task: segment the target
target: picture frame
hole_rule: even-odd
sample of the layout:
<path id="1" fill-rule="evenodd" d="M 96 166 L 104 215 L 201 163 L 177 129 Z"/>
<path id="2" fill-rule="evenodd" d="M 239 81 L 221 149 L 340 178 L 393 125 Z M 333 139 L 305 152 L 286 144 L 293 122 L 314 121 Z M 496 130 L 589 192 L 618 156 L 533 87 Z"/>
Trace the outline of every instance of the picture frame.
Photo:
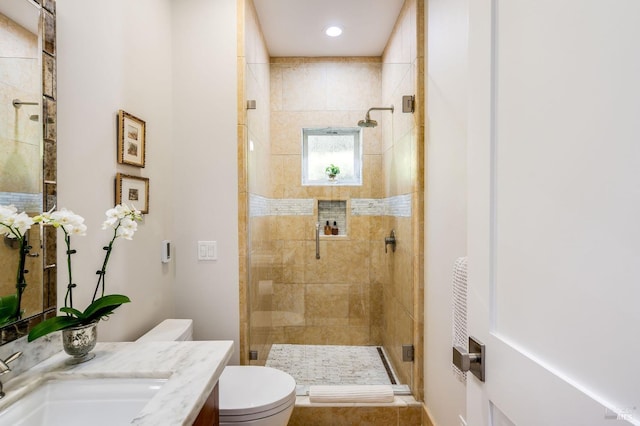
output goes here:
<path id="1" fill-rule="evenodd" d="M 117 151 L 118 163 L 131 165 L 143 168 L 145 167 L 146 141 L 146 123 L 141 119 L 123 110 L 119 110 L 117 124 Z"/>
<path id="2" fill-rule="evenodd" d="M 137 208 L 142 214 L 149 214 L 149 178 L 134 176 L 121 173 L 117 173 L 115 183 L 115 204 L 120 204 L 125 203 L 130 206 Z"/>

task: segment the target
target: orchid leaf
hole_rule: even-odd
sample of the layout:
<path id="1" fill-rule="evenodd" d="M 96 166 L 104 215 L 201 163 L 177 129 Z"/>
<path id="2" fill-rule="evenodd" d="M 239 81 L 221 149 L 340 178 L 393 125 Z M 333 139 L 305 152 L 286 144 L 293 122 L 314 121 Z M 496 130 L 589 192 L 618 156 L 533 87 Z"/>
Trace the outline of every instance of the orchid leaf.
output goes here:
<path id="1" fill-rule="evenodd" d="M 28 338 L 29 342 L 53 332 L 65 329 L 74 326 L 79 325 L 83 322 L 78 318 L 67 316 L 57 316 L 46 320 L 34 326 L 29 333 Z"/>
<path id="2" fill-rule="evenodd" d="M 11 294 L 6 296 L 0 297 L 0 324 L 3 324 L 14 317 L 16 312 L 17 306 L 17 294 Z"/>
<path id="3" fill-rule="evenodd" d="M 68 307 L 59 308 L 61 312 L 66 313 L 72 316 L 82 320 L 85 319 L 85 318 L 84 314 L 80 311 L 76 309 Z"/>
<path id="4" fill-rule="evenodd" d="M 122 295 L 115 294 L 111 295 L 107 295 L 97 299 L 90 305 L 86 309 L 83 314 L 85 322 L 87 320 L 100 319 L 101 317 L 109 314 L 123 303 L 129 303 L 130 299 L 126 296 Z"/>

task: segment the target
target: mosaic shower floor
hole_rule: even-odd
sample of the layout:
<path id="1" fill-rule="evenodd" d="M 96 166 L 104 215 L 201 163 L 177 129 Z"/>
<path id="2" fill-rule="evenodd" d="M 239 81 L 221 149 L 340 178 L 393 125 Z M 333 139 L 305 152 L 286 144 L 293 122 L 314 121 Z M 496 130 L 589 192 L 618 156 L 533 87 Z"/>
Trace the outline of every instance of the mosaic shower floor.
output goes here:
<path id="1" fill-rule="evenodd" d="M 293 377 L 298 385 L 297 395 L 306 395 L 309 385 L 370 385 L 393 384 L 376 346 L 305 345 L 273 344 L 265 365 L 285 371 Z M 394 385 L 394 393 L 402 394 L 409 389 L 406 385 Z M 387 364 L 396 384 L 398 382 L 391 366 Z"/>

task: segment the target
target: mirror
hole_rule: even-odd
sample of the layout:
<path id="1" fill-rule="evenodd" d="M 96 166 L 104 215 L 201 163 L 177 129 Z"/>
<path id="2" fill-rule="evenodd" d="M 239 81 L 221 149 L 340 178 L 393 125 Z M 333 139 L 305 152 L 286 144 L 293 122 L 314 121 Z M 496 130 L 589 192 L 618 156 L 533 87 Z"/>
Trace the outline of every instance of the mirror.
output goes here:
<path id="1" fill-rule="evenodd" d="M 0 5 L 0 101 L 0 205 L 15 205 L 17 209 L 35 215 L 54 206 L 56 189 L 55 144 L 55 2 L 50 0 L 1 0 Z M 46 316 L 55 315 L 56 291 L 56 277 L 55 229 L 34 225 L 27 233 L 28 245 L 32 247 L 25 259 L 26 281 L 27 285 L 20 297 L 20 316 L 0 314 L 0 345 L 26 335 L 30 326 L 40 322 Z M 17 241 L 0 238 L 0 308 L 16 294 L 16 282 L 20 252 Z"/>

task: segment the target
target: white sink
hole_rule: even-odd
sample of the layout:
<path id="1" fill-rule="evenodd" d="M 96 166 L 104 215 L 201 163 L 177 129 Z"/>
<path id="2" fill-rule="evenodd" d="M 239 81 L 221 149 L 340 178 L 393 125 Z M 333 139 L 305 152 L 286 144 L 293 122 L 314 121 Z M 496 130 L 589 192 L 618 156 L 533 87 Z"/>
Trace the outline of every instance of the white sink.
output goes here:
<path id="1" fill-rule="evenodd" d="M 125 425 L 130 423 L 167 380 L 165 379 L 137 378 L 99 378 L 95 379 L 65 379 L 44 381 L 32 391 L 0 412 L 0 425 L 23 426 L 51 426 L 55 425 L 74 426 L 102 426 Z"/>

